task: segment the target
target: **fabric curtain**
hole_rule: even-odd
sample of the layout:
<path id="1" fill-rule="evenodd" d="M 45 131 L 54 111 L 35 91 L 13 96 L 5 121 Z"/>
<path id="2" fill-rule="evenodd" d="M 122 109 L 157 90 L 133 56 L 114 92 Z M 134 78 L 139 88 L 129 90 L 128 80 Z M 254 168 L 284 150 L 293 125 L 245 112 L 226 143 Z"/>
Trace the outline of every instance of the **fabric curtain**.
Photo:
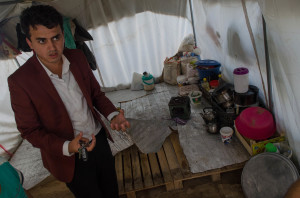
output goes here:
<path id="1" fill-rule="evenodd" d="M 300 2 L 296 0 L 292 0 L 282 1 L 278 0 L 270 1 L 266 1 L 258 0 L 259 4 L 266 22 L 268 42 L 268 46 L 270 57 L 270 61 L 272 73 L 272 87 L 274 103 L 274 113 L 276 118 L 278 129 L 286 134 L 290 145 L 292 146 L 294 159 L 300 160 L 300 147 L 298 146 L 300 143 L 300 125 L 299 121 L 300 113 L 300 100 L 299 79 L 300 69 L 299 65 L 300 61 L 299 51 L 300 41 L 300 30 L 299 21 L 300 15 L 299 11 L 300 6 Z"/>
<path id="2" fill-rule="evenodd" d="M 157 77 L 161 76 L 163 69 L 163 62 L 165 58 L 175 55 L 183 38 L 192 32 L 192 26 L 189 17 L 189 8 L 186 1 L 182 1 L 182 3 L 177 5 L 178 16 L 171 15 L 167 15 L 151 11 L 152 7 L 156 1 L 148 1 L 143 5 L 150 11 L 141 12 L 137 13 L 136 6 L 128 7 L 128 13 L 136 13 L 131 15 L 95 28 L 90 29 L 89 32 L 93 37 L 94 41 L 88 42 L 89 46 L 94 53 L 99 67 L 100 72 L 93 72 L 103 87 L 109 88 L 114 87 L 121 88 L 128 87 L 132 80 L 133 73 L 136 72 L 141 74 L 146 71 Z M 99 0 L 98 3 L 89 8 L 103 11 L 103 5 Z M 98 22 L 97 15 L 91 15 L 91 21 Z M 119 18 L 118 12 L 112 12 L 111 17 Z M 112 9 L 116 6 L 112 2 L 110 5 Z M 180 12 L 186 13 L 187 17 L 179 17 L 184 14 Z M 103 81 L 99 80 L 101 74 Z"/>
<path id="3" fill-rule="evenodd" d="M 22 139 L 19 132 L 16 127 L 15 121 L 14 114 L 11 107 L 10 100 L 10 95 L 9 93 L 7 80 L 8 76 L 14 72 L 18 67 L 14 59 L 9 59 L 7 60 L 0 60 L 0 96 L 0 127 L 0 143 L 4 148 L 11 153 L 13 153 L 22 140 Z M 9 156 L 4 150 L 4 149 L 0 148 L 0 156 L 4 157 L 8 160 Z"/>
<path id="4" fill-rule="evenodd" d="M 195 24 L 197 45 L 201 51 L 201 59 L 211 59 L 219 61 L 222 65 L 221 69 L 223 77 L 229 82 L 233 84 L 233 70 L 238 67 L 245 67 L 249 69 L 249 83 L 258 87 L 260 96 L 264 100 L 263 82 L 260 77 L 258 65 L 247 27 L 242 6 L 241 0 L 224 1 L 220 0 L 213 1 L 197 0 L 193 0 L 193 8 Z M 261 12 L 258 3 L 254 0 L 247 0 L 246 4 L 250 22 L 255 41 L 256 47 L 258 52 L 259 60 L 263 75 L 264 83 L 266 83 L 266 75 L 263 36 L 262 21 Z"/>

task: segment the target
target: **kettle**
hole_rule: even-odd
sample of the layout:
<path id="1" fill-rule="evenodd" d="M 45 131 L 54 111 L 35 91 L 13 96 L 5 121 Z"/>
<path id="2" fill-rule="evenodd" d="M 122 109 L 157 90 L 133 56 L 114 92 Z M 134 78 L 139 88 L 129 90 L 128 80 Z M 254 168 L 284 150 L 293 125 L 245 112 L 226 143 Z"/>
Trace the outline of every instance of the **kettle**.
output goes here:
<path id="1" fill-rule="evenodd" d="M 211 107 L 206 107 L 203 109 L 203 113 L 200 113 L 201 117 L 207 122 L 209 122 L 213 121 L 216 117 L 216 112 L 214 111 L 213 110 Z"/>

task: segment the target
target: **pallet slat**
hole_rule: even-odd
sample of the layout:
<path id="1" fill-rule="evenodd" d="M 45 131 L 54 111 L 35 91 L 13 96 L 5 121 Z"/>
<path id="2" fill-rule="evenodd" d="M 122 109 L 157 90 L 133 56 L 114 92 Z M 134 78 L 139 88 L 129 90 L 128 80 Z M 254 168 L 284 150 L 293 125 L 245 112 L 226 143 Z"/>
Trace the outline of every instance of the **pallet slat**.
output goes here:
<path id="1" fill-rule="evenodd" d="M 167 191 L 174 190 L 174 185 L 170 170 L 168 164 L 163 147 L 162 147 L 158 153 L 157 154 L 162 173 L 164 179 L 164 183 L 166 184 Z"/>
<path id="2" fill-rule="evenodd" d="M 185 178 L 190 177 L 191 175 L 191 174 L 187 159 L 186 158 L 180 145 L 179 138 L 177 133 L 172 133 L 170 136 L 175 152 L 176 155 L 180 166 L 182 170 L 182 172 Z"/>
<path id="3" fill-rule="evenodd" d="M 147 155 L 142 153 L 138 153 L 140 154 L 141 165 L 142 171 L 144 182 L 144 186 L 147 187 L 153 186 L 152 175 L 151 177 L 151 172 L 148 159 Z"/>
<path id="4" fill-rule="evenodd" d="M 123 176 L 123 166 L 122 157 L 122 153 L 118 153 L 117 155 L 116 153 L 115 160 L 115 166 L 117 178 L 118 186 L 119 190 L 119 194 L 120 194 L 124 193 L 124 189 Z"/>
<path id="5" fill-rule="evenodd" d="M 159 164 L 157 160 L 156 154 L 155 153 L 152 153 L 148 154 L 151 170 L 154 184 L 154 185 L 158 185 L 163 184 L 163 181 L 161 173 L 159 168 Z"/>
<path id="6" fill-rule="evenodd" d="M 132 148 L 131 146 L 131 155 L 132 165 L 133 181 L 134 189 L 136 190 L 141 189 L 143 188 L 143 184 L 141 171 L 140 166 L 139 156 L 138 152 L 137 147 L 133 146 Z"/>
<path id="7" fill-rule="evenodd" d="M 169 137 L 167 137 L 163 145 L 165 153 L 170 170 L 174 180 L 179 180 L 183 179 L 183 177 L 180 166 L 177 159 L 173 146 Z"/>
<path id="8" fill-rule="evenodd" d="M 125 186 L 125 190 L 126 192 L 129 191 L 133 190 L 133 186 L 132 183 L 133 185 L 132 174 L 132 168 L 131 163 L 130 150 L 128 149 L 126 149 L 123 153 L 124 170 L 124 176 Z"/>

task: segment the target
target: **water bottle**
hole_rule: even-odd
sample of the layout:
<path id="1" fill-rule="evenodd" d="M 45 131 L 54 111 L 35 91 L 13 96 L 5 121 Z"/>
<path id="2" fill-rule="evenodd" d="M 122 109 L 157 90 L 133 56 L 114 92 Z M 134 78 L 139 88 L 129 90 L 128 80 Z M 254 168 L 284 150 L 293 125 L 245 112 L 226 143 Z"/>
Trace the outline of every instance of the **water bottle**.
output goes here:
<path id="1" fill-rule="evenodd" d="M 210 89 L 209 83 L 208 83 L 206 78 L 203 78 L 203 83 L 202 81 L 201 86 L 207 91 L 211 90 Z"/>
<path id="2" fill-rule="evenodd" d="M 148 91 L 154 89 L 154 77 L 152 75 L 145 71 L 143 74 L 142 79 L 144 87 L 144 90 Z"/>

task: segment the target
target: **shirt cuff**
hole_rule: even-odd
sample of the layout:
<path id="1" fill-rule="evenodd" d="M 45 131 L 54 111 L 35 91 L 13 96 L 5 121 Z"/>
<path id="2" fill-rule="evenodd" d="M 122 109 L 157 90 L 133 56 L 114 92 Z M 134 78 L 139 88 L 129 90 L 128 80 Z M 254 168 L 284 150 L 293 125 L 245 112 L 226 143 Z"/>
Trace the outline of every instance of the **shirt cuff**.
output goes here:
<path id="1" fill-rule="evenodd" d="M 71 156 L 75 153 L 71 153 L 71 155 L 68 150 L 68 148 L 70 141 L 65 141 L 63 145 L 63 155 L 67 156 Z"/>
<path id="2" fill-rule="evenodd" d="M 111 119 L 115 116 L 119 114 L 119 112 L 117 111 L 110 113 L 107 117 L 108 120 L 111 121 Z"/>

